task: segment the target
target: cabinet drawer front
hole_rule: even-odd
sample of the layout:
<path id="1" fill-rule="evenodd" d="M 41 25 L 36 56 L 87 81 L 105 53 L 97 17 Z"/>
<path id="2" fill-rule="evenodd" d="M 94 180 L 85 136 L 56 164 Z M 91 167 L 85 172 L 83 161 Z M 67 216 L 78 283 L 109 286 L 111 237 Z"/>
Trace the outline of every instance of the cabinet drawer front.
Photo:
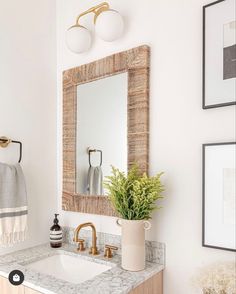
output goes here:
<path id="1" fill-rule="evenodd" d="M 12 285 L 7 278 L 1 277 L 0 278 L 0 293 L 3 294 L 24 294 L 24 287 L 23 285 L 17 286 Z"/>
<path id="2" fill-rule="evenodd" d="M 24 294 L 41 294 L 41 292 L 39 292 L 33 289 L 26 287 L 25 286 L 25 290 Z"/>
<path id="3" fill-rule="evenodd" d="M 131 291 L 130 290 L 129 294 L 163 294 L 163 271 L 160 272 L 147 280 L 137 287 Z"/>

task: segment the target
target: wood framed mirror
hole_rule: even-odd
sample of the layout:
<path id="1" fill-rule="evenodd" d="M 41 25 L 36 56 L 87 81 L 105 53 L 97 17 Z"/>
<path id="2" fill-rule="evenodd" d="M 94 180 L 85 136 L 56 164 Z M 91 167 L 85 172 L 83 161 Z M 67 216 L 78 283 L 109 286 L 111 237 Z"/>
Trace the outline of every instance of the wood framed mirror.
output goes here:
<path id="1" fill-rule="evenodd" d="M 90 154 L 86 149 L 84 139 L 86 135 L 92 133 L 84 129 L 91 123 L 91 118 L 95 119 L 93 111 L 99 108 L 103 111 L 107 111 L 105 116 L 101 112 L 94 122 L 104 121 L 104 117 L 108 117 L 106 125 L 113 126 L 114 132 L 111 133 L 116 134 L 117 128 L 114 127 L 120 122 L 115 121 L 111 123 L 112 117 L 117 117 L 124 116 L 124 121 L 122 121 L 123 129 L 119 125 L 120 133 L 124 138 L 122 145 L 127 150 L 127 154 L 123 155 L 128 170 L 133 164 L 137 164 L 142 172 L 148 173 L 149 163 L 149 89 L 150 49 L 146 44 L 129 50 L 118 53 L 84 65 L 67 70 L 63 72 L 63 182 L 62 205 L 63 210 L 102 215 L 115 216 L 116 214 L 111 205 L 106 195 L 91 195 L 78 189 L 79 162 L 82 169 L 82 158 L 80 162 L 78 157 L 82 151 L 84 158 Z M 99 107 L 102 103 L 101 99 L 105 94 L 109 98 L 103 101 L 110 102 L 110 99 L 114 98 L 113 110 L 108 109 L 108 105 Z M 93 122 L 94 128 L 97 137 L 105 131 L 103 129 L 99 129 L 98 124 Z M 117 135 L 117 140 L 110 139 L 109 151 L 114 149 L 120 136 Z M 123 102 L 119 100 L 119 93 L 124 93 L 124 88 L 126 88 L 127 97 Z M 90 113 L 87 116 L 83 106 L 89 108 Z M 86 94 L 83 93 L 87 93 L 86 99 L 81 100 L 81 96 Z M 91 88 L 95 87 L 93 91 L 96 95 L 91 95 Z M 102 151 L 98 146 L 87 146 L 88 147 L 97 148 Z M 119 113 L 121 107 L 125 115 Z M 107 79 L 106 84 L 110 86 L 104 86 L 105 79 Z M 110 134 L 102 139 L 109 138 Z M 105 93 L 106 89 L 111 92 Z M 116 166 L 112 161 L 110 164 Z M 111 79 L 115 80 L 114 85 Z M 117 150 L 115 154 L 119 154 Z M 124 133 L 124 126 L 126 129 Z"/>

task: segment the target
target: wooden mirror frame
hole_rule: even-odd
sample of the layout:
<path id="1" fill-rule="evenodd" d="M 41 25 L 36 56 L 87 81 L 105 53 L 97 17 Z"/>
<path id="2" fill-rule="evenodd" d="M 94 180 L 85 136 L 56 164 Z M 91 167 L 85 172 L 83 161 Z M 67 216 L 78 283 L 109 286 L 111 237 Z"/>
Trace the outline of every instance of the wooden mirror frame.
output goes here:
<path id="1" fill-rule="evenodd" d="M 148 173 L 149 165 L 149 81 L 150 59 L 150 49 L 147 45 L 143 45 L 130 50 L 124 51 L 84 65 L 67 70 L 63 72 L 63 181 L 62 204 L 62 209 L 66 211 L 70 211 L 101 215 L 116 216 L 116 214 L 110 203 L 107 196 L 93 196 L 76 193 L 76 146 L 77 112 L 77 86 L 81 84 L 90 82 L 107 77 L 126 72 L 128 72 L 128 99 L 127 104 L 128 120 L 127 124 L 128 152 L 128 169 L 135 163 L 139 165 L 140 171 Z"/>

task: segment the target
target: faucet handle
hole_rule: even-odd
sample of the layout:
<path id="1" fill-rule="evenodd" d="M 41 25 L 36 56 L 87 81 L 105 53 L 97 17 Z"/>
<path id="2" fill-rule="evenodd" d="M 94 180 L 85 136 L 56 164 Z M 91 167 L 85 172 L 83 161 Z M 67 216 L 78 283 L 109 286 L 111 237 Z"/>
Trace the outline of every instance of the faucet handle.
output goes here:
<path id="1" fill-rule="evenodd" d="M 117 250 L 118 250 L 118 247 L 116 246 L 106 244 L 105 246 L 105 250 L 104 257 L 108 258 L 112 258 L 113 256 L 113 255 L 112 251 Z"/>
<path id="2" fill-rule="evenodd" d="M 84 244 L 85 240 L 83 239 L 78 239 L 78 246 L 77 250 L 80 251 L 84 251 L 85 249 L 85 245 Z"/>

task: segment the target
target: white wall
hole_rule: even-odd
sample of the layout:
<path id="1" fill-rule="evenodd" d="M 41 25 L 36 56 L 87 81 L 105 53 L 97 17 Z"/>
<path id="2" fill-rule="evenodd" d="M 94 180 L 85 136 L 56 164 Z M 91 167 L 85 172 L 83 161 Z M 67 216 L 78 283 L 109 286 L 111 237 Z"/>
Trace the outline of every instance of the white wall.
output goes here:
<path id="1" fill-rule="evenodd" d="M 1 42 L 0 49 L 0 136 L 5 135 L 13 139 L 23 141 L 23 152 L 22 165 L 25 175 L 27 187 L 29 208 L 29 239 L 23 243 L 9 248 L 0 248 L 0 254 L 13 250 L 30 246 L 48 241 L 49 233 L 48 233 L 56 206 L 56 24 L 56 1 L 43 0 L 39 1 L 25 0 L 17 1 L 9 0 L 5 1 L 0 0 L 0 38 Z M 0 148 L 0 161 L 13 163 L 18 161 L 19 151 L 18 146 L 11 145 L 6 149 Z"/>
<path id="2" fill-rule="evenodd" d="M 125 50 L 143 44 L 149 44 L 151 48 L 151 99 L 150 122 L 151 126 L 150 139 L 150 173 L 154 174 L 160 171 L 165 171 L 166 199 L 163 204 L 164 209 L 154 215 L 152 231 L 147 237 L 166 243 L 167 249 L 164 294 L 194 294 L 191 284 L 191 279 L 199 266 L 220 260 L 231 260 L 235 257 L 234 253 L 205 248 L 201 248 L 201 143 L 210 142 L 235 141 L 235 131 L 234 124 L 235 116 L 234 107 L 229 107 L 207 110 L 202 110 L 201 105 L 202 5 L 211 1 L 181 0 L 157 0 L 141 1 L 109 0 L 112 8 L 119 10 L 125 18 L 126 24 L 126 32 L 121 40 L 111 43 L 105 43 L 95 37 L 92 49 L 83 55 L 76 55 L 68 51 L 65 45 L 65 30 L 72 25 L 77 15 L 91 6 L 99 3 L 99 1 L 63 0 L 57 0 L 58 58 L 58 125 L 61 126 L 61 86 L 62 70 L 80 65 L 119 51 Z M 90 220 L 94 222 L 99 230 L 114 233 L 120 233 L 113 218 L 66 212 L 60 212 L 65 225 L 75 226 L 84 221 Z M 61 128 L 58 129 L 59 147 L 58 160 L 60 169 L 58 173 L 59 183 L 58 205 L 61 206 Z M 84 25 L 92 27 L 92 17 L 84 18 Z"/>

